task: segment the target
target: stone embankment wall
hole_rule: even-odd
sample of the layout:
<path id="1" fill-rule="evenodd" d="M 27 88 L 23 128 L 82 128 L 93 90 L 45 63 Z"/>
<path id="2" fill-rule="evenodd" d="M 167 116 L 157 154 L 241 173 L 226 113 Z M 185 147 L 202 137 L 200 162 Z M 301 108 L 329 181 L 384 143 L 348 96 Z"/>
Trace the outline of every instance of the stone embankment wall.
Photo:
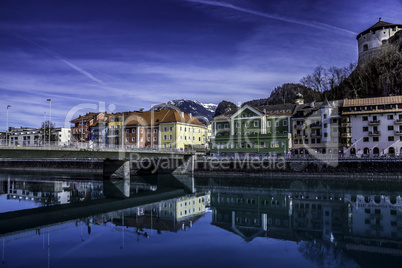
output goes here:
<path id="1" fill-rule="evenodd" d="M 379 175 L 392 176 L 396 176 L 402 178 L 402 159 L 366 160 L 357 159 L 325 161 L 313 160 L 278 160 L 272 161 L 255 161 L 251 160 L 229 161 L 196 161 L 195 166 L 195 172 L 198 174 L 208 173 L 223 174 L 256 174 L 279 175 L 298 175 L 302 176 L 313 175 L 326 175 L 331 176 L 335 175 L 350 176 L 375 176 Z"/>
<path id="2" fill-rule="evenodd" d="M 94 159 L 11 159 L 7 159 L 0 159 L 0 169 L 5 170 L 54 170 L 77 171 L 91 173 L 103 173 L 103 161 L 98 160 Z"/>

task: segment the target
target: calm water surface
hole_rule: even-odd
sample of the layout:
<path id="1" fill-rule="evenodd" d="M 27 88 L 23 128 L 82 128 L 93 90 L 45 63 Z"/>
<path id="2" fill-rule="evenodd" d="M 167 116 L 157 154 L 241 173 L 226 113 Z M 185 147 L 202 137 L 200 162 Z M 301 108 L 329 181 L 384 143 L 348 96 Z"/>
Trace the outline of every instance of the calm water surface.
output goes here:
<path id="1" fill-rule="evenodd" d="M 46 207 L 49 216 L 73 202 L 82 210 L 95 199 L 121 200 L 125 197 L 138 198 L 143 194 L 156 194 L 167 186 L 186 189 L 186 193 L 179 197 L 96 214 L 89 209 L 86 216 L 54 224 L 47 223 L 45 216 L 41 225 L 30 229 L 21 228 L 8 233 L 1 232 L 0 239 L 2 258 L 1 267 L 227 267 L 400 267 L 402 252 L 402 184 L 397 182 L 381 182 L 333 180 L 320 181 L 316 179 L 293 180 L 287 179 L 202 177 L 198 178 L 166 176 L 154 177 L 133 177 L 129 183 L 111 182 L 77 176 L 10 174 L 0 174 L 0 217 L 8 217 L 5 212 Z"/>

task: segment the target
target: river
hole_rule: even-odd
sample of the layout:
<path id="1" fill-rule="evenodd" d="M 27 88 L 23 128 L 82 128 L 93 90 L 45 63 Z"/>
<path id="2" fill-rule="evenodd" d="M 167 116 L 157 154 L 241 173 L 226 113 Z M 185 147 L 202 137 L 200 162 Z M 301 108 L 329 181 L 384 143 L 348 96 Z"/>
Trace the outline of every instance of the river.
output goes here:
<path id="1" fill-rule="evenodd" d="M 77 174 L 49 173 L 9 173 L 0 173 L 0 222 L 4 223 L 0 233 L 0 242 L 2 257 L 1 267 L 244 267 L 399 267 L 402 260 L 402 182 L 380 179 L 312 178 L 224 177 L 210 176 L 190 177 L 173 175 L 132 177 L 130 181 L 104 181 L 100 178 Z"/>

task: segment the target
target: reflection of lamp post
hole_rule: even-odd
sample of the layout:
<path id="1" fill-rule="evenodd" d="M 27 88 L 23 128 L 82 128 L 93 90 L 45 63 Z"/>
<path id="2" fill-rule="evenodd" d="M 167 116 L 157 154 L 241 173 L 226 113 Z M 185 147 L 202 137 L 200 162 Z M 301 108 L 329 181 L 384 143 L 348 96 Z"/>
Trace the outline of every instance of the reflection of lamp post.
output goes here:
<path id="1" fill-rule="evenodd" d="M 49 146 L 50 148 L 50 143 L 51 129 L 51 125 L 50 127 L 51 121 L 51 99 L 47 99 L 48 102 L 49 100 L 49 106 L 50 104 L 49 109 Z"/>
<path id="2" fill-rule="evenodd" d="M 2 264 L 6 264 L 5 257 L 5 239 L 3 236 L 3 243 L 2 258 Z"/>
<path id="3" fill-rule="evenodd" d="M 6 144 L 9 145 L 8 138 L 8 130 L 9 132 L 8 127 L 8 110 L 11 106 L 12 105 L 7 105 L 7 113 L 6 128 Z"/>

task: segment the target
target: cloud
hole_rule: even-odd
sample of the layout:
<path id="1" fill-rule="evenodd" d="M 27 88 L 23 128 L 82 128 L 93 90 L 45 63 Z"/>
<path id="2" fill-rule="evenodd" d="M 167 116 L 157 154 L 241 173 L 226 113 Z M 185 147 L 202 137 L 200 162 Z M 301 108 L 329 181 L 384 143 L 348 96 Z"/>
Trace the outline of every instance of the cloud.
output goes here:
<path id="1" fill-rule="evenodd" d="M 323 30 L 330 31 L 337 31 L 344 34 L 353 35 L 358 35 L 355 32 L 324 23 L 313 21 L 308 21 L 296 19 L 285 17 L 278 16 L 267 13 L 249 9 L 241 7 L 225 2 L 212 1 L 204 0 L 187 0 L 188 2 L 192 2 L 205 5 L 216 6 L 230 9 L 249 14 L 270 19 L 306 26 Z"/>

